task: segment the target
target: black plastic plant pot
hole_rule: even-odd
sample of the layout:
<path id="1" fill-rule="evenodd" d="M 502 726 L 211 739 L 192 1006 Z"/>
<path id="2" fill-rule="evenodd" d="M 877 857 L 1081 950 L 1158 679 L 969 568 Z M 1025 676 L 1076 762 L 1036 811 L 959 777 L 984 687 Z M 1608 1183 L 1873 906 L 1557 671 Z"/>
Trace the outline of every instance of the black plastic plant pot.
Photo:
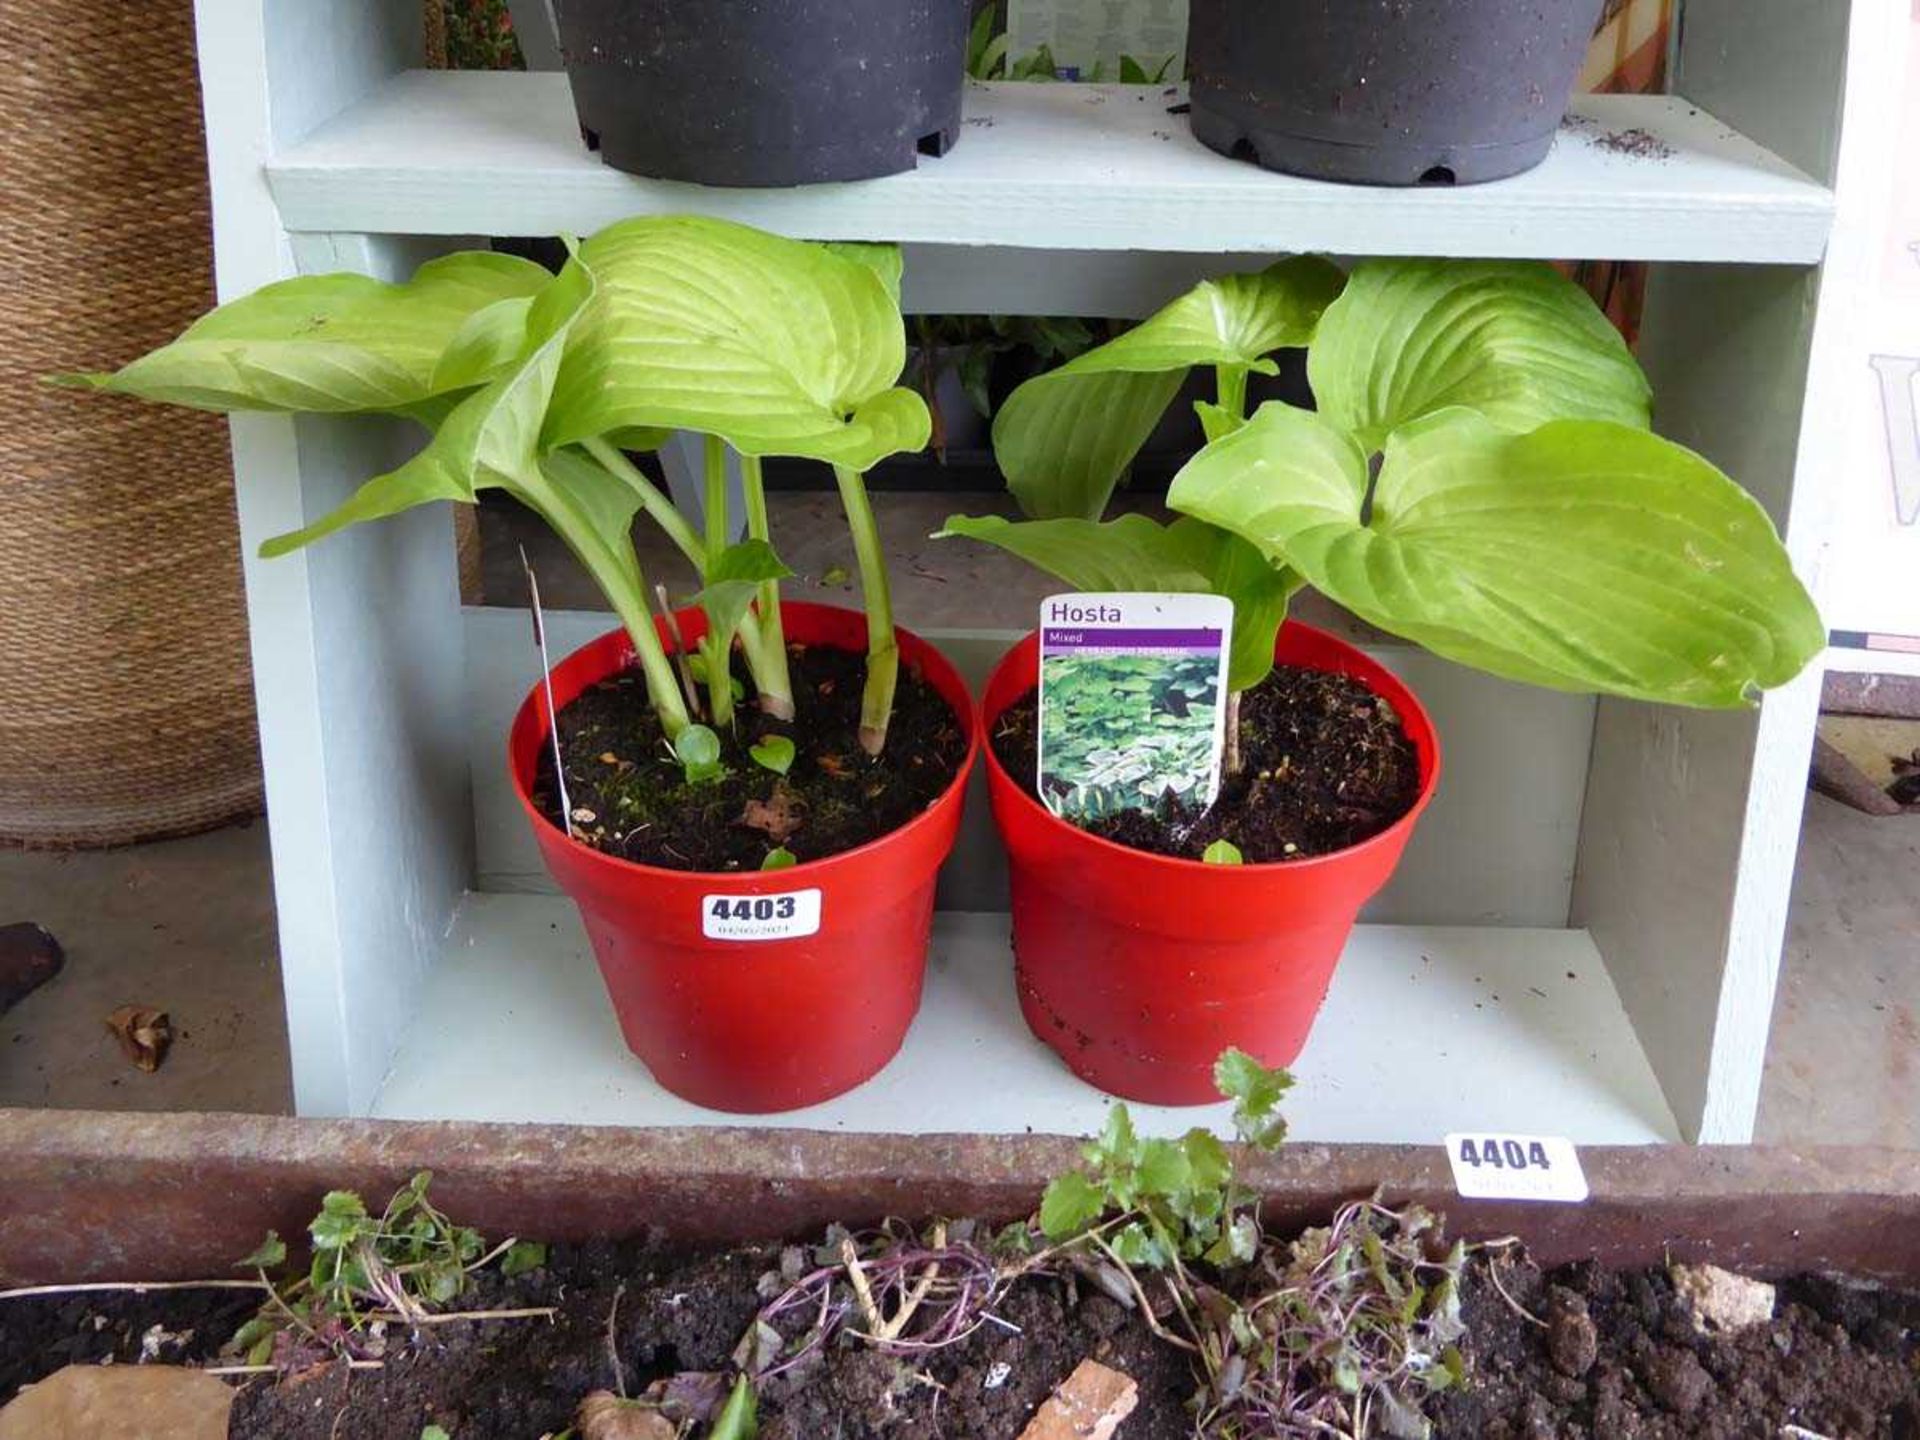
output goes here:
<path id="1" fill-rule="evenodd" d="M 1321 179 L 1379 185 L 1475 183 L 1511 176 L 1536 166 L 1548 153 L 1602 10 L 1603 0 L 1191 0 L 1192 131 L 1206 146 L 1274 169 Z"/>
<path id="2" fill-rule="evenodd" d="M 582 130 L 608 165 L 645 176 L 723 186 L 770 187 L 870 178 L 913 169 L 920 154 L 943 154 L 959 136 L 969 13 L 963 0 L 555 0 L 559 39 Z"/>

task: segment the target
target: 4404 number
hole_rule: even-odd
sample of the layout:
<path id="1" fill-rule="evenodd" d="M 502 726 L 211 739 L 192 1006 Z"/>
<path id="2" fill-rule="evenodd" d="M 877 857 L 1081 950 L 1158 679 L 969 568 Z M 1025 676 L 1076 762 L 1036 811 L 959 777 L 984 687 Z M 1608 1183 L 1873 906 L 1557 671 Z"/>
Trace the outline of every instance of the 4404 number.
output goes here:
<path id="1" fill-rule="evenodd" d="M 1545 1146 L 1539 1140 L 1524 1143 L 1519 1140 L 1491 1138 L 1477 1140 L 1471 1137 L 1463 1137 L 1458 1143 L 1458 1158 L 1463 1163 L 1476 1168 L 1485 1167 L 1508 1170 L 1523 1170 L 1527 1169 L 1550 1170 L 1552 1165 Z"/>

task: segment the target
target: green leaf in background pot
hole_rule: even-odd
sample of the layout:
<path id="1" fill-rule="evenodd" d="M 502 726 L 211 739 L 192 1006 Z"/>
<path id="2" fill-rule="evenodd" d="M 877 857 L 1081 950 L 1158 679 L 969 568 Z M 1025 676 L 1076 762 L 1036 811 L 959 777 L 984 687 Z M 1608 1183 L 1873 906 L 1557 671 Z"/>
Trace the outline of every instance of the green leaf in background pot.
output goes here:
<path id="1" fill-rule="evenodd" d="M 1002 407 L 992 430 L 996 457 L 1023 512 L 1035 518 L 1098 518 L 1120 476 L 1133 461 L 1193 366 L 1234 365 L 1269 374 L 1276 368 L 1266 357 L 1275 350 L 1308 344 L 1323 312 L 1339 293 L 1344 278 L 1337 267 L 1317 257 L 1293 257 L 1257 273 L 1204 282 L 1132 330 L 1017 388 Z"/>
<path id="2" fill-rule="evenodd" d="M 1199 457 L 1174 483 L 1174 504 L 1231 527 L 1362 618 L 1446 657 L 1512 679 L 1561 689 L 1704 707 L 1736 707 L 1793 677 L 1825 647 L 1825 629 L 1763 509 L 1705 459 L 1643 430 L 1596 421 L 1559 421 L 1526 435 L 1508 435 L 1471 411 L 1446 411 L 1399 430 L 1388 446 L 1367 525 L 1360 518 L 1367 477 L 1363 464 L 1332 465 L 1304 479 L 1299 464 L 1314 417 L 1265 406 L 1252 425 Z"/>
<path id="3" fill-rule="evenodd" d="M 919 395 L 893 387 L 905 360 L 904 324 L 889 284 L 895 262 L 871 246 L 850 252 L 780 237 L 728 222 L 684 216 L 641 218 L 617 223 L 584 242 L 578 256 L 599 281 L 594 303 L 570 340 L 547 420 L 546 444 L 556 447 L 632 426 L 694 430 L 721 438 L 745 455 L 801 455 L 863 470 L 891 453 L 925 447 L 932 423 Z"/>
<path id="4" fill-rule="evenodd" d="M 783 845 L 772 850 L 763 858 L 760 868 L 763 872 L 791 868 L 798 863 L 796 855 Z"/>
<path id="5" fill-rule="evenodd" d="M 1223 594 L 1235 603 L 1228 686 L 1237 692 L 1260 682 L 1272 669 L 1276 633 L 1286 617 L 1289 598 L 1299 585 L 1298 577 L 1271 564 L 1256 547 L 1210 524 L 1182 516 L 1165 526 L 1145 515 L 1129 514 L 1108 522 L 1081 520 L 1010 521 L 1001 517 L 950 516 L 936 538 L 962 537 L 997 546 L 1083 592 L 1150 591 Z"/>
<path id="6" fill-rule="evenodd" d="M 1352 433 L 1369 453 L 1381 450 L 1392 430 L 1450 405 L 1471 408 L 1505 431 L 1524 432 L 1561 418 L 1601 419 L 1645 429 L 1650 422 L 1650 387 L 1622 338 L 1583 289 L 1543 262 L 1377 259 L 1356 265 L 1343 294 L 1326 309 L 1309 349 L 1308 374 L 1320 414 Z"/>
<path id="7" fill-rule="evenodd" d="M 1229 841 L 1222 839 L 1211 842 L 1204 850 L 1201 858 L 1206 864 L 1236 866 L 1244 864 L 1244 856 L 1238 847 Z"/>
<path id="8" fill-rule="evenodd" d="M 426 263 L 407 283 L 391 284 L 348 273 L 281 281 L 217 309 L 188 328 L 178 339 L 111 374 L 66 378 L 112 392 L 213 411 L 257 410 L 338 413 L 405 410 L 437 395 L 483 382 L 484 357 L 509 364 L 522 348 L 512 329 L 525 310 L 508 302 L 525 301 L 550 283 L 550 273 L 532 262 L 489 252 L 464 252 Z M 457 337 L 462 343 L 456 372 L 440 377 L 440 366 Z"/>

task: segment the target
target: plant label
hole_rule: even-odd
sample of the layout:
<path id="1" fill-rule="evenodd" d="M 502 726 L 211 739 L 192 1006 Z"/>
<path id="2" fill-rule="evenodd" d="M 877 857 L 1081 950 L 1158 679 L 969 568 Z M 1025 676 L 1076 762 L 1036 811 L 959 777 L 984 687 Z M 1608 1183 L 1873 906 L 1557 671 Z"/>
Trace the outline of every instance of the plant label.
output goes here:
<path id="1" fill-rule="evenodd" d="M 1233 605 L 1225 596 L 1176 593 L 1064 594 L 1044 600 L 1041 611 L 1038 747 L 1038 794 L 1056 815 L 1081 823 L 1123 811 L 1156 809 L 1173 799 L 1199 813 L 1212 804 L 1219 790 L 1224 736 L 1223 717 Z"/>
<path id="2" fill-rule="evenodd" d="M 540 657 L 543 687 L 561 814 L 567 818 L 567 828 L 571 835 L 573 810 L 568 793 L 558 733 L 557 712 L 551 678 L 551 664 L 544 623 L 543 611 L 535 572 L 522 545 L 520 555 L 529 588 L 533 634 Z"/>
<path id="3" fill-rule="evenodd" d="M 1189 0 L 1009 0 L 1007 24 L 1010 60 L 1031 63 L 1043 49 L 1053 59 L 1055 77 L 1066 80 L 1177 84 L 1184 72 Z"/>
<path id="4" fill-rule="evenodd" d="M 1479 1132 L 1448 1134 L 1445 1142 L 1457 1192 L 1464 1198 L 1579 1203 L 1588 1199 L 1589 1187 L 1575 1147 L 1566 1138 Z"/>
<path id="5" fill-rule="evenodd" d="M 706 939 L 733 941 L 770 941 L 810 936 L 820 931 L 822 916 L 822 890 L 815 888 L 786 893 L 750 895 L 708 894 L 701 899 L 702 932 Z"/>

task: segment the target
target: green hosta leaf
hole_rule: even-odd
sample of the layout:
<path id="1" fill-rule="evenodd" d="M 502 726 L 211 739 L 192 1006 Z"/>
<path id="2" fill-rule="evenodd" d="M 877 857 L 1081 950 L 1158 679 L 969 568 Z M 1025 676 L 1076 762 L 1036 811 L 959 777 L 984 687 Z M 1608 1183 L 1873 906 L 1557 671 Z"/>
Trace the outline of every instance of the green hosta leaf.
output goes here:
<path id="1" fill-rule="evenodd" d="M 788 774 L 797 751 L 794 742 L 787 736 L 776 734 L 769 734 L 752 746 L 749 752 L 752 759 L 761 767 L 780 775 Z"/>
<path id="2" fill-rule="evenodd" d="M 1735 707 L 1795 676 L 1825 645 L 1823 625 L 1764 512 L 1752 498 L 1702 458 L 1648 432 L 1602 422 L 1558 421 L 1526 435 L 1508 435 L 1470 411 L 1448 411 L 1404 428 L 1390 442 L 1367 526 L 1360 522 L 1366 467 L 1318 417 L 1269 405 L 1247 428 L 1206 452 L 1177 477 L 1169 500 L 1178 508 L 1232 528 L 1363 618 L 1445 656 L 1505 677 L 1555 688 L 1706 707 Z"/>
<path id="3" fill-rule="evenodd" d="M 725 1405 L 715 1421 L 707 1440 L 754 1440 L 757 1433 L 757 1410 L 755 1396 L 751 1383 L 744 1375 L 737 1380 Z"/>
<path id="4" fill-rule="evenodd" d="M 711 631 L 730 642 L 763 582 L 786 578 L 794 574 L 778 557 L 765 540 L 747 539 L 732 545 L 709 559 L 703 588 L 694 598 L 708 614 Z"/>
<path id="5" fill-rule="evenodd" d="M 1073 1170 L 1056 1177 L 1048 1186 L 1043 1196 L 1039 1216 L 1042 1233 L 1052 1242 L 1074 1236 L 1094 1223 L 1106 1212 L 1107 1194 L 1084 1174 Z"/>
<path id="6" fill-rule="evenodd" d="M 593 294 L 592 276 L 583 268 L 571 263 L 531 303 L 524 323 L 529 351 L 514 369 L 460 403 L 443 422 L 429 445 L 400 469 L 371 479 L 341 506 L 306 529 L 266 541 L 261 553 L 269 558 L 289 552 L 353 524 L 384 517 L 436 500 L 472 500 L 480 487 L 505 486 L 541 510 L 537 497 L 518 488 L 538 478 L 540 426 L 568 332 Z"/>
<path id="7" fill-rule="evenodd" d="M 1272 374 L 1271 351 L 1308 344 L 1322 313 L 1339 293 L 1344 279 L 1338 268 L 1316 257 L 1294 257 L 1260 272 L 1206 281 L 1130 331 L 1015 389 L 994 422 L 995 455 L 1022 510 L 1034 518 L 1098 518 L 1116 485 L 1179 390 L 1187 370 L 1198 365 L 1235 365 Z"/>
<path id="8" fill-rule="evenodd" d="M 430 388 L 434 396 L 444 396 L 490 382 L 519 358 L 527 342 L 529 315 L 534 297 L 530 294 L 493 302 L 469 316 L 434 366 Z"/>
<path id="9" fill-rule="evenodd" d="M 524 302 L 550 283 L 550 273 L 530 261 L 484 252 L 465 252 L 426 263 L 403 285 L 350 274 L 303 277 L 280 282 L 215 310 L 188 328 L 178 339 L 111 374 L 67 377 L 112 392 L 213 411 L 254 410 L 338 413 L 405 410 L 440 394 L 491 379 L 485 367 L 510 363 L 522 347 L 513 325 L 524 318 Z"/>
<path id="10" fill-rule="evenodd" d="M 1221 1094 L 1235 1102 L 1234 1117 L 1236 1129 L 1242 1139 L 1263 1149 L 1273 1149 L 1284 1141 L 1287 1127 L 1278 1110 L 1281 1099 L 1294 1083 L 1292 1076 L 1284 1068 L 1266 1067 L 1244 1051 L 1234 1048 L 1222 1053 L 1215 1065 L 1215 1083 Z"/>
<path id="11" fill-rule="evenodd" d="M 1210 843 L 1203 852 L 1202 861 L 1211 864 L 1236 866 L 1244 863 L 1244 856 L 1238 847 L 1229 841 L 1222 839 Z"/>
<path id="12" fill-rule="evenodd" d="M 862 470 L 894 452 L 925 447 L 931 420 L 919 395 L 893 387 L 905 364 L 904 325 L 889 281 L 897 276 L 893 260 L 874 247 L 830 249 L 703 217 L 648 217 L 617 223 L 584 242 L 578 256 L 599 281 L 593 305 L 571 338 L 547 418 L 546 443 L 554 447 L 630 426 L 690 429 L 721 437 L 744 455 L 802 455 Z"/>
<path id="13" fill-rule="evenodd" d="M 1255 546 L 1219 528 L 1183 517 L 1165 526 L 1144 515 L 1130 514 L 1105 522 L 1071 519 L 1018 522 L 998 517 L 950 516 L 936 538 L 960 536 L 994 545 L 1058 577 L 1078 591 L 1156 591 L 1223 594 L 1235 603 L 1229 670 L 1229 688 L 1238 692 L 1260 682 L 1272 668 L 1276 632 L 1284 621 L 1298 578 L 1270 563 Z"/>
<path id="14" fill-rule="evenodd" d="M 1131 591 L 1209 592 L 1212 587 L 1202 564 L 1202 550 L 1179 525 L 1165 526 L 1144 515 L 1128 514 L 1109 522 L 1074 519 L 1015 521 L 996 516 L 950 516 L 934 538 L 962 537 L 991 544 L 1059 578 L 1080 592 Z"/>
<path id="15" fill-rule="evenodd" d="M 897 307 L 899 301 L 904 270 L 904 257 L 898 245 L 878 243 L 834 241 L 821 243 L 821 248 L 866 267 L 879 277 Z"/>
<path id="16" fill-rule="evenodd" d="M 1350 431 L 1369 453 L 1381 449 L 1392 430 L 1447 406 L 1475 409 L 1502 429 L 1522 433 L 1559 418 L 1601 419 L 1644 429 L 1649 423 L 1650 387 L 1618 332 L 1581 288 L 1549 265 L 1537 262 L 1380 259 L 1359 263 L 1340 297 L 1326 309 L 1309 351 L 1309 376 L 1319 412 L 1337 427 Z"/>

